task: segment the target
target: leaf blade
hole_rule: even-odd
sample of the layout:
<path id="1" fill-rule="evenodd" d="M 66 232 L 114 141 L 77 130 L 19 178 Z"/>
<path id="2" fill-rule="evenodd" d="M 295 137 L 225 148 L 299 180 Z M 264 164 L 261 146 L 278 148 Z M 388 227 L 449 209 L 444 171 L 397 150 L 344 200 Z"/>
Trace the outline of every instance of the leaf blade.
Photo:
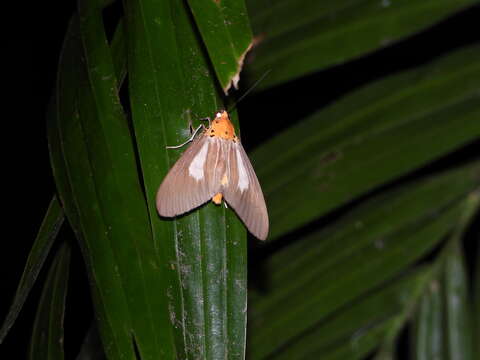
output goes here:
<path id="1" fill-rule="evenodd" d="M 237 89 L 240 71 L 242 70 L 244 58 L 251 47 L 252 41 L 252 36 L 247 12 L 244 0 L 239 0 L 229 1 L 227 5 L 222 1 L 214 0 L 210 1 L 188 0 L 189 5 L 199 29 L 207 49 L 218 79 L 225 94 L 227 94 L 232 85 Z"/>
<path id="2" fill-rule="evenodd" d="M 444 283 L 445 321 L 445 329 L 446 351 L 448 358 L 453 360 L 457 359 L 474 360 L 474 341 L 472 328 L 471 315 L 472 313 L 468 295 L 468 283 L 463 256 L 462 252 L 460 248 L 460 244 L 457 240 L 452 248 L 452 252 L 446 257 L 444 277 Z M 480 199 L 478 192 L 476 198 Z"/>
<path id="3" fill-rule="evenodd" d="M 478 163 L 415 184 L 405 185 L 403 191 L 391 191 L 366 202 L 327 229 L 298 240 L 287 248 L 273 254 L 264 267 L 265 271 L 275 275 L 267 286 L 268 291 L 251 299 L 253 309 L 249 323 L 251 327 L 250 349 L 252 358 L 261 358 L 297 341 L 294 334 L 305 334 L 318 324 L 326 320 L 346 304 L 355 302 L 372 289 L 379 288 L 437 245 L 454 225 L 463 207 L 463 200 L 468 193 L 477 186 L 479 173 Z M 389 331 L 395 330 L 406 315 L 401 315 L 385 328 Z M 280 310 L 289 308 L 288 312 Z"/>
<path id="4" fill-rule="evenodd" d="M 39 303 L 34 323 L 29 349 L 29 359 L 33 360 L 39 358 L 57 360 L 64 360 L 64 350 L 63 346 L 64 338 L 64 317 L 66 297 L 68 286 L 70 259 L 71 250 L 68 244 L 64 242 L 59 250 L 58 250 L 49 270 L 46 281 Z"/>
<path id="5" fill-rule="evenodd" d="M 52 246 L 64 221 L 65 216 L 57 197 L 53 196 L 45 215 L 33 245 L 28 256 L 22 276 L 20 280 L 13 300 L 9 310 L 2 324 L 0 331 L 0 343 L 2 343 L 16 319 L 23 306 L 30 291 L 34 284 Z"/>
<path id="6" fill-rule="evenodd" d="M 177 357 L 223 358 L 227 354 L 238 354 L 237 358 L 242 358 L 244 347 L 245 317 L 231 317 L 230 306 L 234 306 L 236 313 L 246 308 L 246 295 L 241 296 L 241 303 L 233 303 L 229 296 L 235 294 L 231 284 L 237 279 L 241 286 L 241 294 L 246 292 L 246 269 L 241 266 L 234 270 L 228 268 L 229 264 L 241 264 L 246 252 L 246 232 L 232 211 L 208 204 L 185 215 L 174 219 L 161 219 L 157 214 L 155 206 L 155 194 L 163 178 L 183 150 L 166 150 L 164 146 L 183 143 L 188 136 L 188 123 L 210 115 L 221 106 L 220 96 L 216 91 L 214 77 L 208 66 L 208 60 L 195 33 L 186 4 L 176 1 L 166 1 L 159 4 L 155 1 L 128 1 L 126 8 L 127 47 L 129 54 L 129 74 L 130 96 L 135 134 L 137 141 L 151 223 L 156 250 L 168 277 L 169 313 L 173 328 Z M 238 343 L 229 341 L 226 336 L 231 333 L 237 334 Z M 232 262 L 228 263 L 225 254 L 236 254 Z M 236 114 L 231 115 L 237 125 Z"/>
<path id="7" fill-rule="evenodd" d="M 442 359 L 444 353 L 442 319 L 443 315 L 442 313 L 443 299 L 441 295 L 441 283 L 434 279 L 428 287 L 420 302 L 418 311 L 416 315 L 415 324 L 415 335 L 412 340 L 415 342 L 414 347 L 415 359 L 421 360 L 434 359 Z"/>
<path id="8" fill-rule="evenodd" d="M 384 336 L 376 336 L 377 342 L 371 342 L 367 350 L 362 350 L 356 341 L 367 333 L 380 326 L 383 332 L 387 332 L 390 327 L 394 325 L 399 314 L 415 300 L 425 283 L 431 277 L 431 268 L 425 267 L 417 270 L 381 288 L 351 304 L 347 305 L 322 322 L 306 334 L 274 356 L 275 359 L 290 359 L 294 357 L 300 359 L 327 357 L 343 348 L 352 352 L 352 358 L 356 358 L 378 346 Z M 379 331 L 378 335 L 383 334 Z"/>
<path id="9" fill-rule="evenodd" d="M 298 1 L 285 1 L 277 6 L 269 6 L 265 3 L 264 8 L 251 11 L 255 35 L 261 39 L 259 46 L 253 51 L 254 58 L 248 67 L 248 76 L 252 81 L 268 70 L 272 70 L 267 79 L 260 84 L 260 89 L 265 89 L 334 65 L 340 64 L 378 49 L 418 32 L 475 3 L 470 0 L 455 1 L 451 0 L 439 1 L 430 0 L 421 2 L 369 1 L 352 1 L 348 0 L 327 4 L 320 2 L 313 3 L 306 0 L 299 4 Z M 260 18 L 256 19 L 256 10 Z M 251 0 L 248 5 L 253 6 Z"/>
<path id="10" fill-rule="evenodd" d="M 359 90 L 285 131 L 254 151 L 251 158 L 256 165 L 270 211 L 271 225 L 271 238 L 275 238 L 322 215 L 336 207 L 349 201 L 357 195 L 419 167 L 479 137 L 480 127 L 476 119 L 480 110 L 478 103 L 480 66 L 469 59 L 478 55 L 480 47 L 474 46 L 459 51 L 420 68 L 395 75 Z M 291 138 L 304 140 L 292 143 Z"/>
<path id="11" fill-rule="evenodd" d="M 127 121 L 122 108 L 118 94 L 119 88 L 115 70 L 119 71 L 122 67 L 115 68 L 110 49 L 107 44 L 100 6 L 95 0 L 79 1 L 80 26 L 85 62 L 85 81 L 80 83 L 81 87 L 79 97 L 80 114 L 88 152 L 88 160 L 94 175 L 94 185 L 96 189 L 100 215 L 105 225 L 106 233 L 122 283 L 129 314 L 125 314 L 125 320 L 131 320 L 131 330 L 143 359 L 152 359 L 161 356 L 167 357 L 174 353 L 172 335 L 168 331 L 170 320 L 167 313 L 166 295 L 162 292 L 157 291 L 156 286 L 166 288 L 166 284 L 158 280 L 164 278 L 152 245 L 147 208 L 138 176 L 133 144 Z"/>
<path id="12" fill-rule="evenodd" d="M 49 115 L 48 124 L 50 153 L 56 184 L 69 221 L 79 242 L 86 263 L 92 291 L 92 297 L 96 311 L 99 328 L 106 353 L 109 358 L 131 358 L 135 356 L 130 332 L 131 322 L 127 301 L 122 283 L 125 279 L 120 276 L 117 255 L 110 241 L 109 229 L 104 217 L 101 201 L 105 202 L 105 196 L 102 200 L 97 187 L 106 186 L 111 177 L 98 177 L 98 167 L 103 158 L 93 156 L 93 167 L 91 150 L 87 144 L 85 129 L 98 119 L 89 76 L 84 56 L 84 46 L 81 42 L 79 18 L 75 14 L 70 22 L 61 55 L 54 98 L 55 105 Z M 109 73 L 104 80 L 110 94 L 102 99 L 114 98 L 117 86 L 110 86 L 116 77 Z M 100 141 L 93 146 L 104 153 L 105 142 Z M 100 45 L 98 54 L 105 57 L 105 43 Z M 111 114 L 107 114 L 106 119 L 112 119 Z M 131 180 L 131 176 L 127 174 L 126 181 Z M 125 136 L 119 136 L 120 141 L 124 140 Z M 141 211 L 132 216 L 141 216 Z M 137 173 L 135 167 L 131 174 Z M 131 163 L 127 159 L 126 166 Z M 111 169 L 111 163 L 106 167 Z M 89 121 L 89 125 L 84 124 Z"/>

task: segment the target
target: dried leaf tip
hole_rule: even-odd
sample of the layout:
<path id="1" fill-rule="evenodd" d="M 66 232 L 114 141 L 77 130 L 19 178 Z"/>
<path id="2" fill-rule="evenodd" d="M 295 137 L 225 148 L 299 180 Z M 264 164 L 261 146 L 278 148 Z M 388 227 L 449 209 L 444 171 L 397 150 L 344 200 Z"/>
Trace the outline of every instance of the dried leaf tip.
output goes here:
<path id="1" fill-rule="evenodd" d="M 241 55 L 237 61 L 237 68 L 235 73 L 232 77 L 230 81 L 223 90 L 226 95 L 228 95 L 228 92 L 232 86 L 232 84 L 235 89 L 238 89 L 238 84 L 240 80 L 240 73 L 243 68 L 244 61 L 247 54 L 249 52 L 253 45 L 253 41 L 252 40 L 246 49 Z"/>

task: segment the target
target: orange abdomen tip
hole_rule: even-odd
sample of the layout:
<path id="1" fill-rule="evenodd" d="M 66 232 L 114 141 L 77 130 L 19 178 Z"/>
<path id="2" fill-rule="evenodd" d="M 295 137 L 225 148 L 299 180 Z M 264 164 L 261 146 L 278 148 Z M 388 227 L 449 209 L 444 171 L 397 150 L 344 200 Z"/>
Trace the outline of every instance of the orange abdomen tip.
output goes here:
<path id="1" fill-rule="evenodd" d="M 223 193 L 218 193 L 212 197 L 212 202 L 216 204 L 216 205 L 220 205 L 222 200 L 223 195 L 221 194 Z"/>

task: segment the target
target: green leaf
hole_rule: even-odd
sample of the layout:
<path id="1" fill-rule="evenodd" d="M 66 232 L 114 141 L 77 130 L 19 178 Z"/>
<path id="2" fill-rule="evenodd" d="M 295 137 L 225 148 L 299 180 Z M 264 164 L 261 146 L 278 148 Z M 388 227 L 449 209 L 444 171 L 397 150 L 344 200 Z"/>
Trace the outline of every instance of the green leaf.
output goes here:
<path id="1" fill-rule="evenodd" d="M 458 219 L 464 197 L 478 184 L 480 173 L 480 163 L 475 164 L 418 182 L 414 182 L 376 197 L 360 205 L 328 228 L 311 234 L 273 254 L 263 266 L 269 277 L 266 286 L 266 293 L 252 297 L 250 324 L 250 354 L 252 359 L 262 358 L 294 343 L 299 333 L 303 336 L 338 311 L 369 291 L 384 284 L 435 247 Z M 397 320 L 386 329 L 396 324 Z"/>
<path id="2" fill-rule="evenodd" d="M 95 320 L 91 325 L 84 339 L 80 350 L 75 360 L 106 360 L 105 353 L 103 349 L 98 330 Z"/>
<path id="3" fill-rule="evenodd" d="M 285 295 L 294 291 L 294 287 L 300 280 L 289 285 L 285 283 L 284 279 L 297 271 L 306 279 L 314 279 L 317 272 L 322 271 L 348 257 L 373 241 L 377 242 L 376 246 L 381 249 L 383 239 L 399 229 L 412 226 L 422 219 L 428 219 L 457 201 L 475 187 L 480 177 L 479 163 L 474 164 L 454 170 L 420 181 L 411 183 L 404 186 L 379 195 L 351 211 L 348 215 L 340 219 L 331 227 L 320 231 L 316 231 L 289 245 L 288 249 L 277 253 L 266 261 L 263 265 L 265 272 L 269 274 L 269 287 L 275 291 L 281 291 Z"/>
<path id="4" fill-rule="evenodd" d="M 477 253 L 475 259 L 476 268 L 475 269 L 475 274 L 473 280 L 473 295 L 474 305 L 473 307 L 475 331 L 474 332 L 474 339 L 480 339 L 480 246 L 477 246 Z M 480 353 L 480 342 L 476 341 L 475 343 L 476 345 L 475 349 L 476 353 Z M 476 237 L 477 244 L 480 243 L 480 233 L 477 232 Z"/>
<path id="5" fill-rule="evenodd" d="M 110 46 L 111 50 L 111 54 L 114 68 L 114 72 L 116 76 L 117 80 L 117 84 L 120 88 L 126 77 L 127 73 L 127 53 L 125 35 L 125 27 L 124 20 L 121 18 L 117 26 Z"/>
<path id="6" fill-rule="evenodd" d="M 459 241 L 455 241 L 451 249 L 451 253 L 447 256 L 445 264 L 444 282 L 445 310 L 445 343 L 446 347 L 445 352 L 446 358 L 453 360 L 472 360 L 476 358 L 474 355 L 474 343 L 472 323 L 473 314 L 468 293 L 468 281 L 462 252 Z M 475 194 L 477 207 L 480 199 L 480 191 Z"/>
<path id="7" fill-rule="evenodd" d="M 321 359 L 332 360 L 349 360 L 364 359 L 368 354 L 372 352 L 375 347 L 381 340 L 385 332 L 397 318 L 393 318 L 392 320 L 388 320 L 358 333 L 352 340 L 351 346 L 336 347 L 321 354 Z"/>
<path id="8" fill-rule="evenodd" d="M 480 123 L 478 119 L 480 112 L 480 63 L 476 60 L 480 55 L 480 47 L 474 46 L 456 52 L 425 66 L 388 77 L 355 92 L 307 119 L 293 126 L 258 148 L 251 156 L 268 202 L 271 225 L 271 238 L 276 238 L 323 215 L 363 193 L 417 168 L 479 137 L 480 133 Z"/>
<path id="9" fill-rule="evenodd" d="M 307 359 L 328 357 L 330 353 L 335 353 L 342 347 L 348 349 L 351 353 L 349 358 L 357 358 L 372 350 L 383 340 L 381 336 L 367 335 L 372 339 L 368 341 L 369 346 L 358 346 L 364 336 L 370 333 L 378 334 L 377 328 L 381 328 L 385 333 L 398 317 L 396 314 L 400 313 L 415 301 L 431 275 L 431 268 L 422 268 L 360 299 L 352 304 L 348 304 L 314 327 L 306 334 L 299 337 L 297 341 L 275 354 L 274 358 L 278 360 L 283 359 Z"/>
<path id="10" fill-rule="evenodd" d="M 89 273 L 92 293 L 104 346 L 110 358 L 131 358 L 135 356 L 132 341 L 132 330 L 142 339 L 146 336 L 151 347 L 156 347 L 156 354 L 161 352 L 155 339 L 169 333 L 159 330 L 163 324 L 160 311 L 156 310 L 153 316 L 152 309 L 162 308 L 163 293 L 158 291 L 158 272 L 150 270 L 157 268 L 148 225 L 148 216 L 140 184 L 138 179 L 133 147 L 128 128 L 117 97 L 118 86 L 106 41 L 103 33 L 101 13 L 96 3 L 91 2 L 81 4 L 83 34 L 80 43 L 78 19 L 74 17 L 69 28 L 62 53 L 57 81 L 55 104 L 50 115 L 49 126 L 49 139 L 53 169 L 58 189 L 69 220 L 80 242 Z M 138 309 L 146 310 L 138 313 Z"/>
<path id="11" fill-rule="evenodd" d="M 122 282 L 123 295 L 128 307 L 128 312 L 124 314 L 126 324 L 131 321 L 130 336 L 133 336 L 143 359 L 155 359 L 161 356 L 172 356 L 174 350 L 171 332 L 164 330 L 169 328 L 170 322 L 167 311 L 166 284 L 159 283 L 159 279 L 165 278 L 159 269 L 158 261 L 152 241 L 147 209 L 138 175 L 133 144 L 127 122 L 121 106 L 117 91 L 118 87 L 114 65 L 104 31 L 101 10 L 96 0 L 79 1 L 80 26 L 85 62 L 85 77 L 80 79 L 81 90 L 78 96 L 80 117 L 86 146 L 88 163 L 93 174 L 93 181 L 98 209 L 98 217 L 92 220 L 104 228 L 106 242 L 110 244 L 115 261 L 109 265 L 117 269 Z M 157 287 L 163 285 L 163 291 L 159 292 Z M 89 256 L 99 256 L 89 252 Z"/>
<path id="12" fill-rule="evenodd" d="M 252 56 L 253 60 L 248 65 L 248 77 L 253 81 L 267 71 L 271 70 L 268 77 L 259 85 L 259 89 L 264 89 L 337 64 L 345 62 L 388 45 L 422 30 L 459 11 L 475 3 L 475 0 L 434 0 L 412 1 L 376 0 L 361 1 L 357 0 L 343 0 L 332 2 L 301 0 L 289 0 L 277 2 L 250 0 L 248 5 L 254 31 L 259 43 L 258 47 L 254 48 Z"/>
<path id="13" fill-rule="evenodd" d="M 443 330 L 443 311 L 444 302 L 442 296 L 441 283 L 435 278 L 430 284 L 421 299 L 416 317 L 413 340 L 414 344 L 414 359 L 419 360 L 442 360 L 445 354 Z"/>
<path id="14" fill-rule="evenodd" d="M 239 75 L 242 68 L 244 59 L 252 44 L 252 35 L 248 17 L 244 0 L 231 0 L 227 2 L 220 0 L 187 0 L 199 29 L 218 79 L 226 95 L 233 84 L 236 89 L 239 79 Z"/>
<path id="15" fill-rule="evenodd" d="M 39 359 L 60 360 L 64 359 L 64 322 L 65 304 L 68 287 L 68 282 L 70 262 L 70 247 L 65 241 L 58 251 L 51 265 L 39 303 L 33 329 L 29 351 L 29 359 L 34 360 Z"/>
<path id="16" fill-rule="evenodd" d="M 25 302 L 27 297 L 35 282 L 56 237 L 64 221 L 64 213 L 60 205 L 56 196 L 54 196 L 51 201 L 30 252 L 21 278 L 18 285 L 16 293 L 9 310 L 0 330 L 0 344 L 2 343 L 16 319 Z"/>
<path id="17" fill-rule="evenodd" d="M 197 119 L 212 115 L 215 111 L 223 106 L 215 85 L 215 77 L 209 69 L 208 57 L 189 17 L 189 10 L 185 3 L 174 0 L 160 2 L 152 0 L 138 1 L 130 0 L 125 3 L 130 101 L 134 128 L 139 154 L 153 235 L 153 243 L 161 265 L 166 273 L 169 316 L 173 324 L 174 338 L 178 358 L 218 359 L 228 357 L 232 359 L 243 358 L 245 344 L 246 304 L 246 234 L 244 228 L 232 210 L 209 203 L 183 216 L 172 219 L 160 219 L 155 207 L 155 197 L 158 187 L 170 168 L 185 149 L 165 149 L 166 145 L 182 144 L 190 135 L 188 130 L 189 120 L 198 127 Z"/>
<path id="18" fill-rule="evenodd" d="M 124 354 L 128 354 L 127 358 L 133 358 L 134 354 L 130 344 L 130 338 L 124 327 L 124 320 L 122 315 L 127 312 L 122 288 L 118 277 L 118 273 L 107 264 L 114 263 L 111 248 L 103 236 L 104 229 L 97 230 L 97 226 L 86 216 L 90 213 L 89 204 L 97 212 L 98 204 L 94 196 L 95 190 L 91 183 L 92 176 L 89 166 L 83 136 L 79 121 L 78 102 L 78 89 L 80 73 L 77 69 L 82 68 L 81 55 L 81 45 L 79 38 L 78 18 L 74 16 L 71 20 L 66 35 L 60 57 L 56 83 L 52 104 L 49 110 L 47 122 L 49 148 L 53 172 L 58 193 L 70 224 L 76 236 L 80 241 L 89 273 L 92 296 L 104 341 L 112 358 L 122 358 Z M 98 238 L 91 242 L 93 248 L 89 248 L 86 240 L 89 233 Z M 101 254 L 102 261 L 90 257 L 90 252 Z M 108 283 L 108 287 L 102 288 L 102 283 Z M 112 316 L 109 311 L 115 312 L 118 316 Z M 96 263 L 104 268 L 97 268 Z"/>
<path id="19" fill-rule="evenodd" d="M 469 301 L 467 279 L 461 247 L 461 240 L 480 203 L 480 189 L 471 192 L 462 203 L 462 213 L 448 242 L 436 260 L 436 277 L 432 279 L 422 299 L 417 313 L 415 317 L 415 325 L 413 339 L 415 359 L 473 359 L 474 349 L 474 341 L 472 323 L 472 308 Z"/>

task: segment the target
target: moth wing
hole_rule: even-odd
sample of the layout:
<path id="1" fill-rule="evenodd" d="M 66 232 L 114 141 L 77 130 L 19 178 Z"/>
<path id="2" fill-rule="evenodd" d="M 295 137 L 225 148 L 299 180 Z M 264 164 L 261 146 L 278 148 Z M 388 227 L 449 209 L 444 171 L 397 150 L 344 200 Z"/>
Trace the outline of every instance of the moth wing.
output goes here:
<path id="1" fill-rule="evenodd" d="M 251 233 L 260 240 L 265 240 L 268 234 L 269 228 L 269 222 L 267 210 L 263 194 L 258 180 L 253 168 L 243 147 L 240 142 L 232 142 L 228 152 L 227 171 L 228 183 L 223 185 L 222 191 L 226 201 L 232 207 Z"/>
<path id="2" fill-rule="evenodd" d="M 159 188 L 156 197 L 156 204 L 159 215 L 165 217 L 173 217 L 189 211 L 201 205 L 211 199 L 220 189 L 220 174 L 225 167 L 225 159 L 222 155 L 218 144 L 206 136 L 198 136 L 169 171 Z"/>

